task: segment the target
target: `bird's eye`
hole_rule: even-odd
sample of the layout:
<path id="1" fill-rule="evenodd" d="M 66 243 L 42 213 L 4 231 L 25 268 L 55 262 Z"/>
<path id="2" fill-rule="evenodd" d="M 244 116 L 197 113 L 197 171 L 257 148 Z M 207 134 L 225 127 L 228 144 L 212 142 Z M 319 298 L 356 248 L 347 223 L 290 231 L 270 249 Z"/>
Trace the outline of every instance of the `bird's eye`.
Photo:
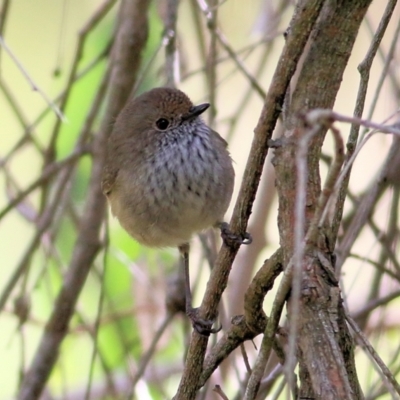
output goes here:
<path id="1" fill-rule="evenodd" d="M 169 125 L 169 121 L 168 120 L 164 118 L 161 118 L 157 120 L 156 123 L 157 128 L 159 128 L 161 130 L 165 130 L 167 129 Z"/>

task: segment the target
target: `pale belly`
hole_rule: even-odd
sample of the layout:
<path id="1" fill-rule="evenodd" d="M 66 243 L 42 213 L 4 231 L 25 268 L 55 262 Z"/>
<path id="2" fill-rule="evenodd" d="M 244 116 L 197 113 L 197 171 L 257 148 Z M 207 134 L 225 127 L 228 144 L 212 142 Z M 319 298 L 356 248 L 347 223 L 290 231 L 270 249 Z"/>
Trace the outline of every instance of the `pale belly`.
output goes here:
<path id="1" fill-rule="evenodd" d="M 222 221 L 230 200 L 232 191 L 227 182 L 223 180 L 223 172 L 215 168 L 215 174 L 204 176 L 200 174 L 193 179 L 182 172 L 182 176 L 178 176 L 176 181 L 170 179 L 170 175 L 156 174 L 138 177 L 130 183 L 129 187 L 116 187 L 109 197 L 113 214 L 117 217 L 120 223 L 127 232 L 140 243 L 152 247 L 168 247 L 177 246 L 189 241 L 193 235 Z"/>

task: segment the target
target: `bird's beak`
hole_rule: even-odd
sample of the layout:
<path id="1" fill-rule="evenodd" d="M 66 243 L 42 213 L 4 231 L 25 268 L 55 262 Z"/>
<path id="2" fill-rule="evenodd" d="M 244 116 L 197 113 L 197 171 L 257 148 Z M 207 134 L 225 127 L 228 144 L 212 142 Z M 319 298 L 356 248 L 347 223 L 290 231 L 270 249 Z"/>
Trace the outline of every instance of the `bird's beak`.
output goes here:
<path id="1" fill-rule="evenodd" d="M 187 114 L 182 116 L 182 120 L 189 120 L 194 118 L 200 115 L 209 108 L 210 104 L 208 103 L 204 103 L 196 106 L 192 106 Z"/>

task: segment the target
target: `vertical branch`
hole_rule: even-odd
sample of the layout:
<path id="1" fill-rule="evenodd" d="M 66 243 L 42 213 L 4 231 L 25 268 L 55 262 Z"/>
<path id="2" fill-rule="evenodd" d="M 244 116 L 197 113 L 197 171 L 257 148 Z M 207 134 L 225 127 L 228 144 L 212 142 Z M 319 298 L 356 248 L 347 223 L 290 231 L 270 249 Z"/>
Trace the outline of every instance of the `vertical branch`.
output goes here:
<path id="1" fill-rule="evenodd" d="M 363 114 L 368 87 L 371 67 L 384 35 L 397 3 L 397 0 L 390 0 L 386 8 L 375 35 L 364 59 L 359 65 L 358 68 L 360 75 L 360 81 L 355 108 L 353 114 L 356 117 L 361 118 Z M 351 172 L 351 166 L 340 188 L 338 199 L 337 203 L 335 207 L 334 218 L 332 229 L 332 242 L 335 242 L 338 232 L 343 213 L 343 209 Z M 353 124 L 351 128 L 347 145 L 348 150 L 347 161 L 349 160 L 354 153 L 358 138 L 360 126 L 357 124 Z"/>
<path id="2" fill-rule="evenodd" d="M 7 19 L 10 2 L 10 0 L 4 0 L 2 4 L 2 7 L 0 15 L 0 36 L 4 36 L 5 24 Z"/>
<path id="3" fill-rule="evenodd" d="M 231 228 L 233 232 L 245 232 L 248 220 L 255 197 L 268 148 L 267 144 L 270 139 L 282 106 L 287 88 L 295 71 L 297 63 L 302 53 L 323 2 L 322 0 L 300 2 L 291 21 L 291 30 L 280 58 L 256 128 L 254 137 L 239 195 L 231 222 Z M 200 310 L 200 317 L 207 319 L 214 319 L 222 294 L 226 287 L 231 265 L 238 251 L 239 245 L 229 247 L 223 246 L 217 257 L 216 264 L 211 274 Z M 184 371 L 174 400 L 190 400 L 194 399 L 199 388 L 198 384 L 208 340 L 194 331 L 193 334 Z"/>
<path id="4" fill-rule="evenodd" d="M 80 31 L 79 34 L 77 46 L 74 59 L 68 79 L 65 90 L 60 100 L 60 107 L 59 105 L 60 114 L 63 115 L 69 98 L 72 91 L 73 83 L 75 82 L 79 64 L 82 58 L 85 41 L 87 36 L 99 23 L 115 3 L 117 0 L 106 0 Z M 56 121 L 52 131 L 48 146 L 45 153 L 43 169 L 44 169 L 56 159 L 56 147 L 57 139 L 60 133 L 62 119 L 61 117 L 56 119 Z M 48 183 L 42 186 L 41 201 L 41 211 L 43 211 L 49 191 Z"/>
<path id="5" fill-rule="evenodd" d="M 106 140 L 111 130 L 112 122 L 126 102 L 136 77 L 141 59 L 141 54 L 146 42 L 148 29 L 147 12 L 150 0 L 138 0 L 132 1 L 124 0 L 121 5 L 119 20 L 118 36 L 114 50 L 112 68 L 110 98 L 100 131 L 96 138 L 95 143 L 93 165 L 89 185 L 88 195 L 76 244 L 73 253 L 70 265 L 63 284 L 31 365 L 22 382 L 18 396 L 18 400 L 31 400 L 38 399 L 56 362 L 61 343 L 67 332 L 69 322 L 73 314 L 78 297 L 83 287 L 93 261 L 100 247 L 100 230 L 104 215 L 105 205 L 105 200 L 100 188 L 100 179 L 104 162 Z"/>
<path id="6" fill-rule="evenodd" d="M 294 288 L 301 289 L 297 299 L 292 296 L 288 314 L 290 324 L 298 324 L 298 338 L 296 342 L 300 371 L 303 378 L 299 396 L 314 397 L 323 393 L 326 399 L 349 399 L 358 398 L 362 395 L 355 370 L 354 355 L 354 345 L 345 322 L 338 284 L 332 273 L 331 249 L 328 241 L 330 226 L 325 222 L 320 228 L 315 240 L 309 243 L 301 262 L 301 272 Z M 370 3 L 370 0 L 359 0 L 351 2 L 343 2 L 339 8 L 337 2 L 333 0 L 325 2 L 309 44 L 309 50 L 305 58 L 290 104 L 287 123 L 288 129 L 285 133 L 286 144 L 276 149 L 274 163 L 276 170 L 279 201 L 279 213 L 278 220 L 281 243 L 286 263 L 291 259 L 297 246 L 293 228 L 297 223 L 298 214 L 296 214 L 297 200 L 295 195 L 298 184 L 298 166 L 295 161 L 296 142 L 302 139 L 303 132 L 300 128 L 302 121 L 299 116 L 307 110 L 319 107 L 332 108 L 361 23 Z M 309 229 L 318 210 L 321 197 L 321 181 L 319 168 L 321 149 L 327 129 L 323 125 L 309 142 L 307 160 L 307 183 L 305 215 L 305 229 Z M 334 51 L 336 56 L 333 62 L 331 55 Z M 321 82 L 320 86 L 315 86 L 313 82 Z M 337 317 L 332 318 L 333 309 Z M 299 303 L 293 308 L 295 301 Z"/>
<path id="7" fill-rule="evenodd" d="M 177 32 L 176 28 L 179 0 L 167 0 L 165 20 L 165 28 L 164 39 L 166 43 L 165 50 L 165 66 L 166 82 L 166 86 L 171 87 L 176 87 L 176 77 L 179 70 L 179 63 L 177 49 Z"/>
<path id="8" fill-rule="evenodd" d="M 217 102 L 216 101 L 217 72 L 217 58 L 218 54 L 217 41 L 216 31 L 217 27 L 218 5 L 218 0 L 209 0 L 208 8 L 206 10 L 207 25 L 211 34 L 210 41 L 209 51 L 207 59 L 207 64 L 206 68 L 208 80 L 208 89 L 210 104 L 210 110 L 208 124 L 213 127 L 215 117 L 217 112 L 216 107 Z"/>

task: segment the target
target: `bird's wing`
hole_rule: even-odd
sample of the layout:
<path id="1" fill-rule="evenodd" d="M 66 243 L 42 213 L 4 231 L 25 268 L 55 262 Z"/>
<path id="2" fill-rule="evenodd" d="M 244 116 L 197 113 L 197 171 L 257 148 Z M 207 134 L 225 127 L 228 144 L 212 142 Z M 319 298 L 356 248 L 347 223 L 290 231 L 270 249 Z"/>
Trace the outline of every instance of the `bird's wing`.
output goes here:
<path id="1" fill-rule="evenodd" d="M 217 132 L 211 129 L 211 135 L 215 141 L 219 142 L 221 144 L 226 148 L 227 148 L 228 144 L 225 139 L 220 136 Z"/>
<path id="2" fill-rule="evenodd" d="M 109 166 L 105 166 L 103 170 L 101 186 L 103 193 L 106 195 L 110 194 L 115 183 L 118 173 L 119 169 L 117 168 L 113 168 Z"/>

